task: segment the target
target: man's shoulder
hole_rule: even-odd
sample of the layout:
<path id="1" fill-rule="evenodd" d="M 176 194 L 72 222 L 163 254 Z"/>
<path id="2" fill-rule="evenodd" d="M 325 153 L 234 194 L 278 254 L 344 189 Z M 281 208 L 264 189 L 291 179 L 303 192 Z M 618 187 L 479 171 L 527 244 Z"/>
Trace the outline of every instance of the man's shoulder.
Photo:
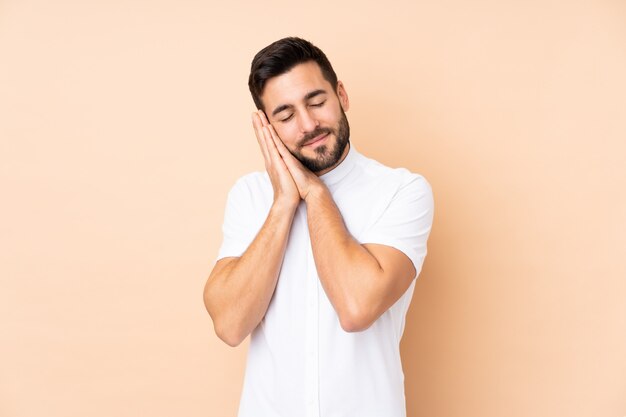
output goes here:
<path id="1" fill-rule="evenodd" d="M 271 183 L 268 176 L 267 172 L 263 171 L 254 171 L 245 174 L 236 179 L 231 187 L 231 192 L 239 190 L 246 190 L 250 192 L 263 191 L 267 188 L 268 184 L 271 188 Z"/>
<path id="2" fill-rule="evenodd" d="M 419 185 L 423 187 L 430 188 L 429 184 L 425 177 L 421 174 L 410 170 L 404 167 L 391 167 L 373 158 L 360 154 L 359 157 L 359 165 L 361 168 L 363 174 L 371 179 L 375 179 L 379 184 L 396 185 L 401 186 L 410 184 Z"/>

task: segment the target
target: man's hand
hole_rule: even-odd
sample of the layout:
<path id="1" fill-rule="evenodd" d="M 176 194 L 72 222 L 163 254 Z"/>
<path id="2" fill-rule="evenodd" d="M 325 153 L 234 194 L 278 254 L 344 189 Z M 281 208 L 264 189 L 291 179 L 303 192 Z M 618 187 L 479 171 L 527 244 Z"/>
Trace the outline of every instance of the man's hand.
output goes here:
<path id="1" fill-rule="evenodd" d="M 268 121 L 262 110 L 259 110 L 257 114 L 262 125 L 262 131 L 267 132 L 263 137 L 266 142 L 266 148 L 270 149 L 278 152 L 279 156 L 286 167 L 297 187 L 300 198 L 306 201 L 308 197 L 314 194 L 310 192 L 324 186 L 323 183 L 315 174 L 305 167 L 290 152 L 277 134 L 273 126 Z"/>
<path id="2" fill-rule="evenodd" d="M 296 207 L 300 201 L 300 194 L 297 186 L 279 152 L 272 137 L 273 128 L 268 122 L 263 112 L 261 110 L 252 113 L 252 121 L 258 143 L 264 156 L 265 166 L 271 181 L 274 192 L 274 203 L 288 207 Z"/>

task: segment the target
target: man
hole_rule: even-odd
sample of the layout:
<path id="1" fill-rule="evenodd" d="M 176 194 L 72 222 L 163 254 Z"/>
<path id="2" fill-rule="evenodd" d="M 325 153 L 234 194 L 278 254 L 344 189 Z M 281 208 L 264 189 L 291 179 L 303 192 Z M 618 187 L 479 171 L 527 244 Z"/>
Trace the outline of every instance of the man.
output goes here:
<path id="1" fill-rule="evenodd" d="M 323 52 L 307 41 L 297 38 L 284 38 L 262 49 L 253 60 L 248 84 L 258 111 L 252 114 L 252 124 L 265 162 L 266 172 L 254 172 L 239 179 L 229 192 L 223 226 L 224 240 L 204 291 L 204 301 L 219 338 L 234 347 L 252 334 L 238 417 L 353 417 L 393 417 L 406 416 L 402 366 L 399 351 L 405 317 L 425 254 L 433 216 L 432 189 L 424 178 L 405 169 L 391 169 L 359 153 L 351 142 L 346 114 L 349 107 L 348 93 Z"/>

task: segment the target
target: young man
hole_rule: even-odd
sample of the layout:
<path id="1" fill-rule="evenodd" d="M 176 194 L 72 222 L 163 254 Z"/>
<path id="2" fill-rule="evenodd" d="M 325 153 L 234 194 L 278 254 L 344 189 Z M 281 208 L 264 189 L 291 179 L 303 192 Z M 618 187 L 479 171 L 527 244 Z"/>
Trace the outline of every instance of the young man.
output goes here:
<path id="1" fill-rule="evenodd" d="M 284 38 L 264 48 L 254 57 L 248 84 L 258 110 L 252 114 L 252 124 L 265 162 L 266 172 L 254 172 L 239 179 L 229 192 L 223 226 L 224 240 L 204 291 L 204 301 L 219 338 L 235 347 L 251 334 L 245 378 L 238 417 L 328 417 L 332 416 L 385 417 L 406 416 L 403 377 L 399 348 L 406 314 L 424 258 L 433 217 L 433 197 L 426 179 L 403 168 L 391 169 L 359 153 L 351 142 L 346 114 L 350 103 L 345 89 L 322 50 L 300 38 Z"/>

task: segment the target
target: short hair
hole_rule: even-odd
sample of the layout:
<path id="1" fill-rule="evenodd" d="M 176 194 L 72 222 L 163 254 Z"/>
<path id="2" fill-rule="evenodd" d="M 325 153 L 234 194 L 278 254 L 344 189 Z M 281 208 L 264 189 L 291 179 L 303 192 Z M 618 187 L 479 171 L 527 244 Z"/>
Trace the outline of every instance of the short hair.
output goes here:
<path id="1" fill-rule="evenodd" d="M 287 37 L 272 43 L 261 50 L 257 53 L 252 61 L 248 84 L 252 97 L 257 109 L 263 109 L 261 98 L 265 86 L 268 80 L 272 78 L 288 72 L 297 65 L 305 62 L 314 61 L 319 65 L 323 76 L 332 86 L 336 93 L 338 80 L 335 72 L 323 51 L 308 41 L 297 37 Z"/>

